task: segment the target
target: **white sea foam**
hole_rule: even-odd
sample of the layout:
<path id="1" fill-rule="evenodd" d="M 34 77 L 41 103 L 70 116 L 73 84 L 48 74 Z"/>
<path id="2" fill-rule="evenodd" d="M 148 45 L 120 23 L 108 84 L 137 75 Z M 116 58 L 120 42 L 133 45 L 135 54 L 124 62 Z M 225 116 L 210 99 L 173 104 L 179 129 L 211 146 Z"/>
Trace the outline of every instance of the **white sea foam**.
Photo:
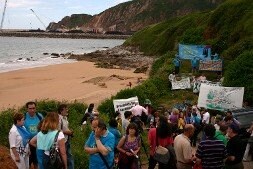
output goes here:
<path id="1" fill-rule="evenodd" d="M 75 60 L 68 59 L 52 58 L 46 58 L 39 60 L 35 61 L 19 60 L 15 62 L 1 63 L 0 64 L 0 73 L 12 71 L 17 70 L 30 68 L 41 67 L 51 65 L 61 64 L 66 63 L 72 63 L 77 61 Z"/>

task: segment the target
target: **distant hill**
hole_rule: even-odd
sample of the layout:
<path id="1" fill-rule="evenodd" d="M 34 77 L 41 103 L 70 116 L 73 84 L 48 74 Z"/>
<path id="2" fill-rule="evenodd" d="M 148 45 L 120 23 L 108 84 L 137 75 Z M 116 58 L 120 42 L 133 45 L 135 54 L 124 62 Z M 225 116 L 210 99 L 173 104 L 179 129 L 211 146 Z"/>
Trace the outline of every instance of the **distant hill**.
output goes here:
<path id="1" fill-rule="evenodd" d="M 76 17 L 66 17 L 58 23 L 51 23 L 48 28 L 51 29 L 61 28 L 61 24 L 62 25 L 67 28 L 71 28 L 82 25 L 83 29 L 89 31 L 87 30 L 109 31 L 134 32 L 140 30 L 148 25 L 160 22 L 173 17 L 182 16 L 193 12 L 200 11 L 204 11 L 216 8 L 220 4 L 226 0 L 133 0 L 128 2 L 122 3 L 118 5 L 108 9 L 97 15 L 91 17 L 87 14 L 86 20 L 76 19 L 78 14 L 75 15 Z"/>
<path id="2" fill-rule="evenodd" d="M 81 26 L 89 21 L 92 17 L 92 15 L 82 14 L 72 14 L 74 15 L 64 17 L 62 20 L 57 23 L 53 22 L 52 22 L 48 25 L 47 30 L 54 31 L 52 30 L 63 29 L 72 29 L 77 27 L 81 27 Z"/>

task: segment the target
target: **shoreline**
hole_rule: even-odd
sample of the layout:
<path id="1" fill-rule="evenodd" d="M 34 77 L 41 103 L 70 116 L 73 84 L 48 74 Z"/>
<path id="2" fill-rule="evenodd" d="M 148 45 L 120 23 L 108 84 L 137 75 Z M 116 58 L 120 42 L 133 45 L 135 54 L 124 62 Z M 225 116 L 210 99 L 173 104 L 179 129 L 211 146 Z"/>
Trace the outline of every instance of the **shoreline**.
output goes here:
<path id="1" fill-rule="evenodd" d="M 0 37 L 29 37 L 46 38 L 63 38 L 80 39 L 126 39 L 130 37 L 132 35 L 120 35 L 102 34 L 98 34 L 80 33 L 61 33 L 43 32 L 23 32 L 7 31 L 3 31 L 5 32 L 0 32 Z"/>
<path id="2" fill-rule="evenodd" d="M 134 86 L 138 85 L 137 82 L 140 79 L 144 80 L 149 77 L 143 73 L 133 73 L 134 69 L 125 70 L 119 69 L 108 69 L 96 67 L 94 62 L 82 61 L 72 63 L 68 63 L 32 68 L 11 71 L 0 73 L 1 84 L 0 87 L 0 110 L 4 110 L 10 108 L 18 108 L 24 105 L 27 101 L 36 100 L 53 99 L 59 101 L 66 101 L 71 102 L 76 100 L 88 104 L 93 102 L 96 106 L 104 100 L 114 95 L 119 91 L 129 87 L 128 85 L 130 81 Z"/>

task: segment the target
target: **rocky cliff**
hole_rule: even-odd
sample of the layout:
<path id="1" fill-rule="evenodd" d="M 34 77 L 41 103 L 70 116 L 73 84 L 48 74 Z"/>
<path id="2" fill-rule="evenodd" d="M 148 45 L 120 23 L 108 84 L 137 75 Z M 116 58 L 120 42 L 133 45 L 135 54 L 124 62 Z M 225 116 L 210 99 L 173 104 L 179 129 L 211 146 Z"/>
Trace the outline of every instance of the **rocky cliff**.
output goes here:
<path id="1" fill-rule="evenodd" d="M 188 14 L 192 12 L 208 10 L 214 9 L 216 7 L 225 0 L 133 0 L 128 2 L 122 3 L 118 5 L 108 9 L 97 15 L 94 15 L 90 20 L 86 22 L 82 22 L 83 24 L 82 29 L 86 31 L 96 31 L 100 32 L 109 31 L 132 32 L 137 31 L 151 24 L 154 24 L 165 20 L 170 18 L 184 15 Z M 72 18 L 69 18 L 69 19 L 71 23 Z M 64 24 L 67 28 L 69 26 Z M 67 18 L 64 19 L 67 20 Z"/>
<path id="2" fill-rule="evenodd" d="M 64 17 L 62 20 L 57 23 L 53 22 L 51 22 L 47 28 L 47 30 L 51 30 L 64 29 L 70 29 L 78 27 L 80 27 L 88 22 L 89 22 L 92 17 L 92 15 L 82 14 L 72 14 L 74 15 Z"/>

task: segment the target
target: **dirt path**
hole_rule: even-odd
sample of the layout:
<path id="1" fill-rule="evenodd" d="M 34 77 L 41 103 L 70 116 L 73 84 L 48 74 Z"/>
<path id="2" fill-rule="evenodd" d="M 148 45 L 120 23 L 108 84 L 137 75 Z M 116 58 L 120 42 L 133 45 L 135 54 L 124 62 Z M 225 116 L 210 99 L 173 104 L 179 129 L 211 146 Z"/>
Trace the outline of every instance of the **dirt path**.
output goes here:
<path id="1" fill-rule="evenodd" d="M 16 168 L 15 164 L 12 159 L 10 155 L 9 149 L 6 147 L 0 145 L 0 168 L 5 169 L 14 169 Z"/>

